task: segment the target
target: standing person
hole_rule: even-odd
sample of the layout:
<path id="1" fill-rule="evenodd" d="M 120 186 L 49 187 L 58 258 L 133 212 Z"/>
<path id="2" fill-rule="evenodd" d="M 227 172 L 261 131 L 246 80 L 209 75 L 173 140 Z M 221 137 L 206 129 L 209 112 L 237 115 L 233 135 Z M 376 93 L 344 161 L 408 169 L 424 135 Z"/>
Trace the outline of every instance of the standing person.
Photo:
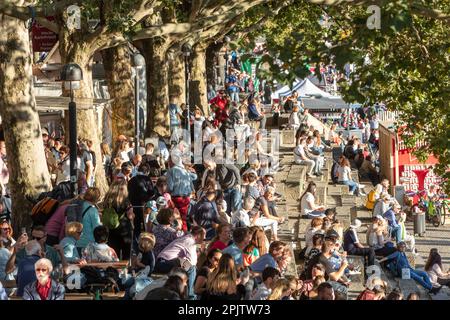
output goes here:
<path id="1" fill-rule="evenodd" d="M 102 165 L 105 172 L 105 174 L 108 180 L 108 182 L 111 182 L 112 176 L 112 170 L 111 166 L 112 162 L 111 151 L 109 146 L 107 143 L 103 142 L 100 147 L 101 147 Z"/>
<path id="2" fill-rule="evenodd" d="M 238 168 L 233 164 L 217 164 L 213 161 L 207 160 L 205 163 L 206 171 L 206 175 L 208 171 L 214 175 L 219 185 L 223 191 L 225 200 L 227 204 L 227 214 L 231 217 L 233 213 L 238 212 L 241 208 L 242 195 L 239 189 L 241 182 L 241 176 Z"/>
<path id="3" fill-rule="evenodd" d="M 228 93 L 231 97 L 231 101 L 238 103 L 240 102 L 239 93 L 240 89 L 235 72 L 230 67 L 230 71 L 228 76 L 226 85 Z"/>
<path id="4" fill-rule="evenodd" d="M 88 148 L 86 144 L 83 142 L 78 144 L 78 157 L 80 158 L 79 167 L 79 176 L 78 180 L 79 186 L 79 194 L 84 194 L 88 188 L 93 186 L 93 182 L 94 166 L 92 154 L 90 153 Z"/>
<path id="5" fill-rule="evenodd" d="M 173 135 L 174 133 L 177 134 L 177 131 L 180 126 L 180 121 L 181 113 L 182 113 L 178 105 L 174 101 L 176 97 L 172 95 L 170 97 L 169 110 L 170 122 L 170 126 L 171 134 Z"/>
<path id="6" fill-rule="evenodd" d="M 84 214 L 81 221 L 83 225 L 83 232 L 79 241 L 77 241 L 77 247 L 80 253 L 89 243 L 94 241 L 94 230 L 97 226 L 101 225 L 99 212 L 97 206 L 96 206 L 100 199 L 101 194 L 99 188 L 88 188 L 86 192 L 83 197 L 81 205 L 81 210 Z"/>
<path id="7" fill-rule="evenodd" d="M 145 230 L 144 211 L 144 205 L 151 199 L 154 194 L 154 187 L 152 182 L 149 176 L 149 168 L 146 164 L 139 167 L 139 172 L 141 173 L 132 178 L 128 182 L 128 197 L 129 201 L 133 207 L 134 217 L 133 223 L 134 229 L 134 239 L 138 239 L 140 233 Z"/>
<path id="8" fill-rule="evenodd" d="M 52 279 L 50 276 L 53 270 L 52 264 L 50 260 L 43 258 L 37 261 L 34 266 L 37 280 L 30 283 L 24 288 L 23 297 L 24 300 L 64 300 L 65 289 L 63 285 Z"/>
<path id="9" fill-rule="evenodd" d="M 450 269 L 446 272 L 443 271 L 443 268 L 441 256 L 436 248 L 431 248 L 425 267 L 425 270 L 427 273 L 433 286 L 438 287 L 444 285 L 450 288 Z"/>
<path id="10" fill-rule="evenodd" d="M 187 271 L 189 279 L 188 283 L 189 295 L 190 300 L 195 298 L 194 289 L 194 283 L 196 276 L 197 254 L 197 245 L 202 245 L 205 237 L 206 231 L 202 228 L 195 225 L 192 229 L 191 233 L 177 239 L 172 242 L 165 248 L 158 255 L 155 267 L 155 272 L 164 273 L 168 273 L 172 268 L 182 266 Z"/>
<path id="11" fill-rule="evenodd" d="M 288 123 L 290 128 L 296 130 L 298 130 L 300 126 L 300 120 L 298 114 L 299 108 L 298 106 L 294 106 L 293 110 L 289 118 Z"/>
<path id="12" fill-rule="evenodd" d="M 190 202 L 190 196 L 194 191 L 193 181 L 197 180 L 197 175 L 192 167 L 188 172 L 184 165 L 180 154 L 172 153 L 171 159 L 173 164 L 172 168 L 169 169 L 167 173 L 167 178 L 168 190 L 172 197 L 172 200 L 175 206 L 179 210 L 183 223 L 183 231 L 187 231 L 187 219 L 188 209 Z"/>
<path id="13" fill-rule="evenodd" d="M 273 114 L 273 127 L 274 125 L 277 129 L 279 125 L 279 117 L 281 113 L 281 107 L 280 103 L 274 103 L 272 106 L 271 110 Z"/>
<path id="14" fill-rule="evenodd" d="M 215 237 L 216 233 L 216 228 L 219 226 L 220 222 L 218 209 L 215 201 L 216 197 L 216 190 L 209 190 L 195 205 L 192 209 L 191 214 L 195 223 L 202 227 L 206 230 L 206 240 L 208 241 Z"/>
<path id="15" fill-rule="evenodd" d="M 155 245 L 153 250 L 156 258 L 162 250 L 173 241 L 177 238 L 177 231 L 171 226 L 175 218 L 173 209 L 168 208 L 164 208 L 158 211 L 156 218 L 157 223 L 152 229 L 152 231 L 155 236 L 155 241 L 156 239 Z"/>
<path id="16" fill-rule="evenodd" d="M 0 184 L 2 192 L 1 196 L 5 196 L 6 194 L 6 187 L 9 182 L 9 173 L 6 162 L 7 163 L 6 158 L 7 160 L 6 148 L 5 141 L 0 141 Z"/>
<path id="17" fill-rule="evenodd" d="M 109 228 L 109 239 L 108 244 L 121 256 L 123 260 L 129 260 L 132 241 L 132 231 L 133 209 L 128 198 L 129 194 L 128 193 L 127 182 L 123 181 L 117 181 L 112 184 L 107 192 L 103 201 L 103 213 L 102 218 L 103 224 Z M 113 222 L 118 225 L 110 225 Z"/>
<path id="18" fill-rule="evenodd" d="M 360 219 L 355 219 L 348 229 L 344 235 L 343 247 L 345 251 L 349 254 L 359 256 L 363 256 L 365 262 L 367 258 L 367 265 L 369 266 L 374 265 L 375 261 L 375 250 L 371 247 L 364 247 L 360 242 L 358 238 L 357 230 L 362 226 Z"/>

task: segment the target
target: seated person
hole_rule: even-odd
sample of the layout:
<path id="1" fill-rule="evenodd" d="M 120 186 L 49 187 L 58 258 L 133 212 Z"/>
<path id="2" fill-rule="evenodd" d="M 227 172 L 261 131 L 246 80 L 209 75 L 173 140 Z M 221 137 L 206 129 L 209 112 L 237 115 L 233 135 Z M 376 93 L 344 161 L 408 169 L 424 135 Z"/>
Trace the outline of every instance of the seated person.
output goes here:
<path id="1" fill-rule="evenodd" d="M 374 265 L 375 261 L 375 253 L 373 247 L 364 247 L 360 242 L 358 238 L 357 230 L 362 226 L 360 219 L 355 219 L 353 223 L 345 233 L 344 236 L 344 240 L 343 247 L 346 252 L 352 255 L 360 256 L 364 257 L 365 262 L 367 258 L 367 265 L 369 266 Z"/>
<path id="2" fill-rule="evenodd" d="M 379 182 L 378 172 L 377 171 L 372 161 L 372 159 L 371 155 L 367 155 L 364 159 L 359 169 L 359 172 L 362 178 L 368 178 L 372 182 L 373 186 L 376 186 Z"/>
<path id="3" fill-rule="evenodd" d="M 315 165 L 316 162 L 308 157 L 305 150 L 306 146 L 306 139 L 302 137 L 297 145 L 293 150 L 295 163 L 301 165 L 306 165 L 307 167 L 307 174 L 306 172 L 307 177 L 312 177 L 314 171 Z"/>
<path id="4" fill-rule="evenodd" d="M 250 213 L 253 208 L 254 208 L 255 204 L 255 200 L 250 197 L 248 197 L 244 199 L 242 208 L 238 211 L 233 212 L 232 219 L 232 225 L 235 227 L 249 227 L 251 224 L 250 217 Z"/>
<path id="5" fill-rule="evenodd" d="M 388 235 L 387 226 L 386 222 L 382 216 L 377 216 L 372 218 L 372 224 L 369 225 L 366 233 L 368 245 L 374 249 L 376 255 L 384 257 L 391 254 L 396 251 L 396 249 L 393 244 L 393 243 L 385 239 L 385 235 Z"/>
<path id="6" fill-rule="evenodd" d="M 53 270 L 53 267 L 51 261 L 45 258 L 41 258 L 35 263 L 34 267 L 37 280 L 29 283 L 24 289 L 23 296 L 22 296 L 24 300 L 64 300 L 65 289 L 63 285 L 59 283 L 50 276 Z"/>
<path id="7" fill-rule="evenodd" d="M 311 181 L 308 186 L 306 190 L 300 199 L 301 207 L 301 213 L 303 216 L 307 216 L 308 218 L 323 217 L 325 216 L 324 211 L 325 211 L 325 207 L 321 205 L 316 205 L 315 201 L 316 185 L 315 183 Z"/>
<path id="8" fill-rule="evenodd" d="M 392 203 L 390 195 L 387 193 L 383 193 L 380 197 L 376 202 L 372 213 L 374 217 L 377 216 L 383 216 L 390 208 L 393 203 Z"/>
<path id="9" fill-rule="evenodd" d="M 284 242 L 279 241 L 275 241 L 270 244 L 269 251 L 267 254 L 261 256 L 252 264 L 250 266 L 251 271 L 255 274 L 261 275 L 266 267 L 271 267 L 279 269 L 278 266 L 277 261 L 282 257 L 284 249 L 286 245 Z"/>
<path id="10" fill-rule="evenodd" d="M 249 244 L 251 240 L 251 234 L 249 229 L 244 227 L 236 228 L 233 232 L 233 243 L 224 249 L 222 252 L 224 254 L 226 253 L 231 255 L 233 257 L 237 270 L 242 269 L 244 265 L 243 255 L 243 251 Z"/>
<path id="11" fill-rule="evenodd" d="M 216 190 L 209 190 L 201 200 L 196 203 L 192 209 L 191 213 L 193 217 L 194 222 L 199 226 L 203 227 L 206 231 L 206 236 L 205 240 L 210 240 L 214 237 L 216 233 L 216 229 L 220 223 L 218 208 L 215 201 L 216 197 Z"/>
<path id="12" fill-rule="evenodd" d="M 425 288 L 429 290 L 430 293 L 437 293 L 441 287 L 433 287 L 429 275 L 425 271 L 414 269 L 410 266 L 409 261 L 405 253 L 406 248 L 406 244 L 403 242 L 399 242 L 397 245 L 397 251 L 386 257 L 380 260 L 380 263 L 387 261 L 388 262 L 387 266 L 394 275 L 394 276 L 399 277 L 402 275 L 403 269 L 409 269 L 411 278 L 417 282 Z"/>
<path id="13" fill-rule="evenodd" d="M 306 250 L 304 262 L 305 268 L 306 269 L 309 264 L 310 261 L 316 257 L 316 256 L 321 254 L 321 250 L 324 239 L 324 235 L 319 233 L 317 233 L 313 235 L 311 243 L 311 246 Z"/>
<path id="14" fill-rule="evenodd" d="M 153 250 L 156 240 L 154 235 L 150 233 L 143 232 L 139 235 L 138 246 L 138 253 L 133 253 L 132 258 L 132 266 L 135 270 L 139 270 L 149 267 L 149 271 L 148 276 L 150 276 L 154 269 L 156 260 L 154 255 Z"/>
<path id="15" fill-rule="evenodd" d="M 82 223 L 76 222 L 67 223 L 65 229 L 66 237 L 61 240 L 60 245 L 64 251 L 64 255 L 68 263 L 78 264 L 84 264 L 87 262 L 80 257 L 79 253 L 76 246 L 76 242 L 80 239 L 82 233 L 83 227 Z"/>
<path id="16" fill-rule="evenodd" d="M 394 208 L 388 210 L 383 216 L 388 222 L 388 227 L 390 235 L 390 236 L 395 237 L 395 239 L 397 243 L 401 241 L 402 237 L 402 230 L 401 226 L 397 223 L 396 216 L 400 214 L 401 205 L 394 205 Z"/>
<path id="17" fill-rule="evenodd" d="M 277 242 L 278 238 L 278 224 L 284 222 L 284 217 L 280 217 L 276 216 L 276 212 L 273 206 L 274 188 L 268 187 L 265 192 L 263 197 L 260 197 L 255 205 L 259 208 L 259 217 L 254 218 L 254 225 L 262 227 L 271 227 L 271 232 L 272 240 Z"/>
<path id="18" fill-rule="evenodd" d="M 281 275 L 278 269 L 271 267 L 267 267 L 263 270 L 262 275 L 262 281 L 263 281 L 254 291 L 251 296 L 250 300 L 267 300 L 267 299 L 272 292 L 273 289 L 276 282 Z"/>
<path id="19" fill-rule="evenodd" d="M 120 261 L 116 253 L 113 248 L 109 247 L 107 243 L 109 235 L 108 229 L 102 225 L 98 226 L 94 229 L 94 238 L 95 242 L 89 244 L 84 250 L 83 254 L 83 258 L 88 262 L 115 262 Z"/>

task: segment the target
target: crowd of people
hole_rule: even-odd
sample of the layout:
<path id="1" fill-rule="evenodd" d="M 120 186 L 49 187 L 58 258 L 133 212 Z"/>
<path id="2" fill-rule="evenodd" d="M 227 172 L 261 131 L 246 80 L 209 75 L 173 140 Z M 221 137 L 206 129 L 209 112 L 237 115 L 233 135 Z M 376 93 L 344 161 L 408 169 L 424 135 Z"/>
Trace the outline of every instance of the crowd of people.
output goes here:
<path id="1" fill-rule="evenodd" d="M 0 287 L 0 300 L 12 295 L 28 300 L 58 300 L 71 290 L 81 290 L 95 282 L 96 269 L 91 263 L 112 263 L 129 260 L 128 266 L 118 274 L 113 284 L 126 293 L 124 299 L 151 300 L 169 299 L 232 300 L 323 300 L 346 299 L 351 276 L 362 272 L 361 267 L 349 261 L 346 255 L 363 256 L 366 267 L 374 265 L 377 257 L 397 276 L 407 267 L 412 278 L 432 292 L 449 283 L 449 274 L 444 272 L 438 250 L 432 250 L 424 271 L 413 269 L 406 258 L 406 243 L 414 253 L 414 238 L 407 234 L 399 205 L 388 195 L 388 181 L 376 182 L 373 223 L 368 226 L 366 247 L 357 236 L 362 224 L 357 218 L 345 231 L 335 211 L 320 204 L 317 199 L 315 182 L 310 181 L 300 200 L 301 214 L 312 222 L 305 234 L 306 245 L 301 255 L 304 260 L 303 272 L 295 276 L 286 274 L 293 257 L 290 244 L 279 240 L 278 230 L 285 221 L 276 206 L 282 198 L 274 181 L 277 162 L 272 152 L 267 152 L 262 146 L 266 118 L 260 98 L 253 95 L 244 99 L 233 88 L 237 82 L 229 73 L 227 92 L 221 91 L 210 100 L 211 116 L 203 115 L 200 107 L 186 113 L 172 102 L 169 108 L 172 137 L 168 140 L 155 134 L 147 144 L 119 135 L 111 151 L 109 144 L 101 143 L 101 155 L 96 156 L 90 139 L 80 139 L 78 145 L 78 195 L 73 199 L 70 189 L 70 151 L 61 138 L 52 138 L 46 130 L 41 131 L 46 157 L 54 188 L 40 203 L 50 197 L 58 201 L 52 214 L 41 224 L 36 218 L 32 226 L 25 226 L 17 236 L 13 232 L 11 202 L 1 200 L 0 281 L 16 280 L 16 289 Z M 307 177 L 321 176 L 325 160 L 324 155 L 336 141 L 332 132 L 327 139 L 307 123 L 307 109 L 293 102 L 289 124 L 296 132 L 296 146 L 293 151 L 295 164 L 307 166 Z M 361 168 L 371 158 L 357 138 L 349 140 L 339 161 L 331 171 L 337 183 L 348 186 L 351 194 L 362 197 L 364 187 L 352 179 L 351 163 L 361 162 Z M 224 132 L 231 129 L 245 142 L 243 162 L 226 163 L 216 160 L 222 151 L 214 147 L 220 145 L 235 151 L 236 143 L 223 140 Z M 359 298 L 368 300 L 391 299 L 395 294 L 386 292 L 386 283 L 372 278 Z M 102 196 L 95 179 L 97 170 L 104 170 L 110 189 Z M 201 142 L 201 161 L 192 165 L 193 147 L 190 140 Z M 1 183 L 4 200 L 8 194 L 6 174 L 3 169 Z M 79 288 L 68 288 L 67 283 L 78 276 Z M 191 136 L 184 135 L 179 129 L 190 127 Z M 73 265 L 81 269 L 79 274 L 73 272 Z M 280 114 L 280 105 L 271 109 Z M 231 151 L 235 161 L 239 154 Z M 114 279 L 114 272 L 110 270 L 109 277 Z M 0 166 L 6 167 L 3 157 Z M 2 143 L 2 156 L 6 156 Z"/>

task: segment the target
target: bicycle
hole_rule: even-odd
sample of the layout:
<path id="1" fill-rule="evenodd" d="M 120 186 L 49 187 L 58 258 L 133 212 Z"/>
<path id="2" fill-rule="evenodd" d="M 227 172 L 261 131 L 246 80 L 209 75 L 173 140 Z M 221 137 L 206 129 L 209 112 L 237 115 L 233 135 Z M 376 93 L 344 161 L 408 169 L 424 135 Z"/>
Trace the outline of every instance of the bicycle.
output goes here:
<path id="1" fill-rule="evenodd" d="M 450 210 L 450 201 L 448 198 L 447 200 L 447 195 L 441 195 L 439 200 L 435 202 L 435 206 L 437 214 L 440 218 L 439 220 L 440 224 L 440 225 L 444 225 L 446 220 L 446 216 Z"/>
<path id="2" fill-rule="evenodd" d="M 412 196 L 416 195 L 419 196 L 418 206 L 425 212 L 426 216 L 427 222 L 431 223 L 435 227 L 439 227 L 441 224 L 441 219 L 445 220 L 445 216 L 442 218 L 440 207 L 439 201 L 434 201 L 431 199 L 426 199 L 425 189 L 424 191 L 413 192 L 407 193 L 408 196 Z"/>

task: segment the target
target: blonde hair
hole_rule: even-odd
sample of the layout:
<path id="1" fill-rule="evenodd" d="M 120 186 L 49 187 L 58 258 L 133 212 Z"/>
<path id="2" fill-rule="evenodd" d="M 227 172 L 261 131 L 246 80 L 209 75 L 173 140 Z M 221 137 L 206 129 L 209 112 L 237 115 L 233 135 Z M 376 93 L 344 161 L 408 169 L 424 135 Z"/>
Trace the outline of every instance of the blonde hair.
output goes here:
<path id="1" fill-rule="evenodd" d="M 291 289 L 290 282 L 289 280 L 285 279 L 278 279 L 275 284 L 274 288 L 272 292 L 268 297 L 267 300 L 279 300 L 282 298 L 282 294 L 290 289 Z"/>
<path id="2" fill-rule="evenodd" d="M 208 276 L 207 285 L 206 285 L 208 293 L 213 294 L 220 294 L 227 293 L 230 288 L 236 289 L 237 272 L 235 266 L 233 257 L 229 254 L 223 254 L 220 260 L 219 259 L 219 264 L 215 271 L 214 271 Z"/>
<path id="3" fill-rule="evenodd" d="M 119 180 L 113 182 L 110 187 L 104 198 L 103 205 L 104 208 L 121 208 L 125 202 L 128 198 L 128 191 L 127 182 L 124 180 Z"/>
<path id="4" fill-rule="evenodd" d="M 82 231 L 83 229 L 83 224 L 82 224 L 79 222 L 68 222 L 70 223 L 66 224 L 65 231 L 66 236 L 70 237 L 74 237 L 78 234 L 77 233 Z"/>
<path id="5" fill-rule="evenodd" d="M 144 232 L 140 234 L 139 239 L 139 249 L 143 251 L 144 252 L 148 252 L 152 250 L 153 250 L 154 246 L 155 246 L 156 240 L 155 236 L 153 234 L 146 232 Z"/>

